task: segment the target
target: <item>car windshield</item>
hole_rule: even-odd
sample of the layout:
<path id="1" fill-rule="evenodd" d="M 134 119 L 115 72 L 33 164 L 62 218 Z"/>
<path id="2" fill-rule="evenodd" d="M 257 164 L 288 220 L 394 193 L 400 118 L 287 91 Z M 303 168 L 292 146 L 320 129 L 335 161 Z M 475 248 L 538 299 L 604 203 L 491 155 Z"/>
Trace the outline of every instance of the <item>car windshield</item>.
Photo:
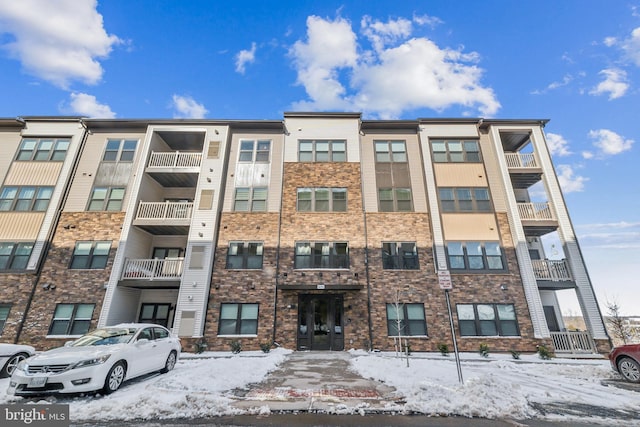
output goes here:
<path id="1" fill-rule="evenodd" d="M 79 346 L 91 346 L 108 345 L 126 343 L 130 341 L 137 330 L 133 328 L 105 328 L 103 329 L 98 329 L 85 335 L 70 344 L 74 347 Z"/>

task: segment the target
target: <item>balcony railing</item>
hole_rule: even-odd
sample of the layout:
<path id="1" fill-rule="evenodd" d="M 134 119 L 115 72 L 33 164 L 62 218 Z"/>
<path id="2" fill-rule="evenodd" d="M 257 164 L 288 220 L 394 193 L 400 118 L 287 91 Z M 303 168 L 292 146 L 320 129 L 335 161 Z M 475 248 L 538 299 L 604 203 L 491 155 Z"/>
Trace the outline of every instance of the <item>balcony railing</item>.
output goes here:
<path id="1" fill-rule="evenodd" d="M 173 152 L 152 152 L 148 165 L 151 168 L 187 168 L 200 167 L 202 156 L 202 152 L 183 152 L 175 151 Z"/>
<path id="2" fill-rule="evenodd" d="M 509 168 L 539 168 L 535 157 L 533 153 L 505 153 L 506 163 Z"/>
<path id="3" fill-rule="evenodd" d="M 545 202 L 538 202 L 534 203 L 517 203 L 519 214 L 521 219 L 526 220 L 539 220 L 546 221 L 555 219 L 554 215 L 550 207 L 549 203 Z"/>
<path id="4" fill-rule="evenodd" d="M 193 211 L 193 202 L 140 202 L 136 214 L 136 219 L 155 219 L 159 220 L 170 219 L 190 219 Z"/>
<path id="5" fill-rule="evenodd" d="M 180 279 L 182 274 L 184 261 L 183 257 L 177 258 L 153 259 L 126 259 L 122 275 L 123 280 L 129 279 L 168 280 L 173 280 Z"/>
<path id="6" fill-rule="evenodd" d="M 567 262 L 564 260 L 532 260 L 535 277 L 537 280 L 554 281 L 569 281 L 573 279 Z"/>
<path id="7" fill-rule="evenodd" d="M 551 332 L 555 353 L 574 354 L 584 354 L 597 353 L 597 349 L 593 340 L 589 332 L 585 331 L 570 331 L 566 332 Z"/>

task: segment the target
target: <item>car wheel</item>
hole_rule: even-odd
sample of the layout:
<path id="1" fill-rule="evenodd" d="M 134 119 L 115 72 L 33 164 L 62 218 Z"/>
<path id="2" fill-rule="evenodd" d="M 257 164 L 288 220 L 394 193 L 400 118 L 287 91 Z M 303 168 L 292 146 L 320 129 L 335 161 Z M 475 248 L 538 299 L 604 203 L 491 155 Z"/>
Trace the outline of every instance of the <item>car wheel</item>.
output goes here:
<path id="1" fill-rule="evenodd" d="M 26 359 L 29 355 L 25 353 L 18 353 L 10 358 L 5 365 L 2 370 L 0 376 L 5 377 L 10 377 L 15 370 L 17 366 L 21 361 Z"/>
<path id="2" fill-rule="evenodd" d="M 110 394 L 116 391 L 120 387 L 124 380 L 126 372 L 125 366 L 123 362 L 119 361 L 110 369 L 106 377 L 104 386 L 102 390 L 104 394 Z"/>
<path id="3" fill-rule="evenodd" d="M 175 351 L 171 351 L 166 361 L 165 366 L 161 371 L 161 373 L 166 373 L 172 370 L 175 366 L 177 359 L 177 355 Z"/>
<path id="4" fill-rule="evenodd" d="M 633 382 L 640 383 L 640 364 L 634 360 L 628 357 L 623 357 L 618 363 L 618 367 L 619 371 L 624 378 L 629 381 Z"/>

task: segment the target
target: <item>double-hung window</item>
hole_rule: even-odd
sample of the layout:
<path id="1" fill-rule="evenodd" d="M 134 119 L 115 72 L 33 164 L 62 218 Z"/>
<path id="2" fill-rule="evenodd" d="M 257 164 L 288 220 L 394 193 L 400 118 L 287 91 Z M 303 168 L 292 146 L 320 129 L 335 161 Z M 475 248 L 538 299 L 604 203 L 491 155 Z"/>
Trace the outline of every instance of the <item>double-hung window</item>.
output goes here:
<path id="1" fill-rule="evenodd" d="M 11 306 L 12 305 L 6 304 L 0 304 L 0 335 L 2 335 L 3 330 L 10 312 Z"/>
<path id="2" fill-rule="evenodd" d="M 227 256 L 226 269 L 261 269 L 263 264 L 263 242 L 230 242 Z"/>
<path id="3" fill-rule="evenodd" d="M 473 187 L 469 188 L 461 187 L 439 187 L 439 195 L 442 212 L 491 212 L 492 208 L 488 188 L 484 187 Z"/>
<path id="4" fill-rule="evenodd" d="M 297 188 L 297 210 L 300 212 L 345 212 L 347 201 L 347 188 Z"/>
<path id="5" fill-rule="evenodd" d="M 481 161 L 480 152 L 478 141 L 472 140 L 431 140 L 432 149 L 434 162 L 445 162 L 458 163 L 462 162 L 477 163 Z"/>
<path id="6" fill-rule="evenodd" d="M 269 162 L 271 142 L 270 140 L 241 140 L 240 145 L 239 162 Z"/>
<path id="7" fill-rule="evenodd" d="M 63 303 L 57 304 L 51 324 L 48 335 L 82 335 L 88 332 L 95 305 L 96 304 L 72 304 Z"/>
<path id="8" fill-rule="evenodd" d="M 236 303 L 221 303 L 220 316 L 218 335 L 257 335 L 259 304 L 255 303 L 246 303 L 242 304 Z"/>
<path id="9" fill-rule="evenodd" d="M 380 209 L 381 212 L 407 212 L 412 211 L 412 196 L 410 188 L 380 188 L 378 190 Z"/>
<path id="10" fill-rule="evenodd" d="M 398 162 L 403 163 L 407 162 L 407 156 L 405 142 L 406 141 L 395 140 L 391 141 L 375 141 L 375 150 L 376 162 L 391 162 L 395 163 Z"/>
<path id="11" fill-rule="evenodd" d="M 66 138 L 24 138 L 21 142 L 16 158 L 17 161 L 64 161 L 70 144 L 70 139 Z"/>
<path id="12" fill-rule="evenodd" d="M 0 242 L 0 271 L 5 270 L 22 270 L 26 269 L 29 257 L 30 257 L 34 244 L 33 242 L 21 242 L 17 243 L 11 242 Z"/>
<path id="13" fill-rule="evenodd" d="M 376 140 L 374 143 L 376 166 L 376 185 L 378 194 L 379 212 L 408 212 L 413 210 L 411 183 L 408 160 L 405 141 L 401 140 Z"/>
<path id="14" fill-rule="evenodd" d="M 75 246 L 69 269 L 103 269 L 106 267 L 111 246 L 111 241 L 78 241 Z"/>
<path id="15" fill-rule="evenodd" d="M 297 242 L 295 249 L 295 269 L 308 269 L 317 268 L 336 269 L 349 268 L 349 260 L 348 243 L 344 242 Z"/>
<path id="16" fill-rule="evenodd" d="M 133 161 L 137 145 L 137 140 L 117 139 L 108 139 L 103 157 L 103 161 L 108 162 L 131 162 Z"/>
<path id="17" fill-rule="evenodd" d="M 518 326 L 516 316 L 514 304 L 457 304 L 457 310 L 459 327 L 461 336 L 519 336 Z"/>
<path id="18" fill-rule="evenodd" d="M 266 211 L 267 195 L 267 187 L 240 187 L 235 189 L 234 207 L 234 211 Z"/>
<path id="19" fill-rule="evenodd" d="M 125 192 L 125 188 L 119 187 L 94 187 L 89 203 L 88 211 L 121 211 Z"/>
<path id="20" fill-rule="evenodd" d="M 383 269 L 405 269 L 410 270 L 419 269 L 417 247 L 415 242 L 383 242 L 382 247 L 382 253 Z"/>
<path id="21" fill-rule="evenodd" d="M 501 248 L 499 242 L 447 242 L 447 253 L 450 270 L 490 271 L 505 271 L 505 264 Z"/>
<path id="22" fill-rule="evenodd" d="M 54 187 L 46 186 L 4 186 L 0 192 L 0 211 L 33 211 L 42 212 L 46 211 L 50 202 L 53 192 Z"/>
<path id="23" fill-rule="evenodd" d="M 300 162 L 346 162 L 346 140 L 299 140 L 298 149 L 298 158 Z"/>
<path id="24" fill-rule="evenodd" d="M 418 303 L 396 304 L 386 304 L 388 333 L 389 336 L 427 336 L 427 331 L 424 308 L 424 304 Z"/>

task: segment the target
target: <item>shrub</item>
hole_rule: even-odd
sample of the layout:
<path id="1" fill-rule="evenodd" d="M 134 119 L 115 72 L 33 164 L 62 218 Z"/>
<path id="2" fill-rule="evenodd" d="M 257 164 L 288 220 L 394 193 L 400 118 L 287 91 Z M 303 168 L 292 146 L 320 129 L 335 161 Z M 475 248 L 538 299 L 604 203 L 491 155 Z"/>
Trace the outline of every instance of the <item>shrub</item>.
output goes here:
<path id="1" fill-rule="evenodd" d="M 513 358 L 514 359 L 520 359 L 520 352 L 513 350 L 510 351 Z"/>
<path id="2" fill-rule="evenodd" d="M 540 358 L 541 359 L 546 360 L 550 360 L 553 356 L 550 350 L 545 347 L 547 346 L 542 345 L 538 345 L 540 346 L 537 346 L 538 351 L 537 352 Z"/>
<path id="3" fill-rule="evenodd" d="M 261 342 L 260 347 L 263 353 L 269 353 L 272 347 L 272 342 L 268 342 L 264 343 L 262 343 Z"/>
<path id="4" fill-rule="evenodd" d="M 440 352 L 442 356 L 449 356 L 449 349 L 448 345 L 444 343 L 441 343 L 437 345 L 437 348 Z"/>
<path id="5" fill-rule="evenodd" d="M 231 350 L 233 354 L 237 354 L 241 352 L 242 350 L 242 345 L 240 341 L 236 340 L 235 340 L 230 343 Z"/>
<path id="6" fill-rule="evenodd" d="M 205 351 L 206 351 L 207 347 L 208 347 L 206 341 L 203 339 L 205 338 L 202 338 L 200 339 L 194 343 L 194 350 L 196 354 L 199 354 Z"/>
<path id="7" fill-rule="evenodd" d="M 479 345 L 479 354 L 483 357 L 488 357 L 489 355 L 489 348 L 487 344 L 483 343 Z"/>

